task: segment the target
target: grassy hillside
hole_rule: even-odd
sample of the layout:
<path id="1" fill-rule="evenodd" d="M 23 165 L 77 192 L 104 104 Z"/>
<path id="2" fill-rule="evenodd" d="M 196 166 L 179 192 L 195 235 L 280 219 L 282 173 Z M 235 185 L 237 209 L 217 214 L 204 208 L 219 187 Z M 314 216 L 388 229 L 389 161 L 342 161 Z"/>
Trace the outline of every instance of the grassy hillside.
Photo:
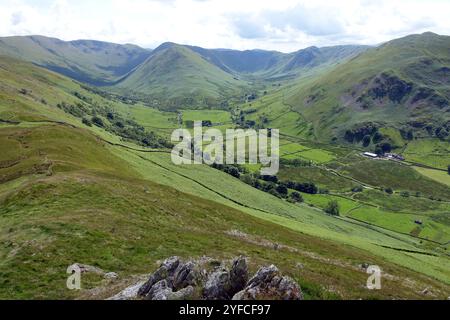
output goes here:
<path id="1" fill-rule="evenodd" d="M 133 45 L 121 45 L 97 41 L 83 40 L 67 42 L 57 39 L 40 36 L 29 36 L 27 37 L 12 37 L 0 38 L 0 55 L 6 55 L 25 60 L 44 67 L 83 82 L 95 85 L 102 85 L 109 84 L 116 81 L 139 65 L 150 55 L 150 51 L 138 47 Z"/>
<path id="2" fill-rule="evenodd" d="M 255 93 L 255 88 L 262 88 L 265 81 L 277 81 L 296 78 L 316 69 L 337 64 L 348 59 L 365 50 L 365 46 L 343 46 L 323 48 L 309 48 L 290 54 L 259 50 L 240 51 L 219 49 L 210 49 L 166 43 L 152 52 L 132 45 L 121 45 L 96 41 L 83 40 L 66 42 L 56 39 L 39 36 L 0 38 L 0 54 L 28 61 L 85 83 L 98 86 L 108 86 L 126 96 L 137 97 L 156 107 L 172 110 L 183 108 L 207 108 L 222 109 L 230 107 L 232 103 L 239 102 Z"/>
<path id="3" fill-rule="evenodd" d="M 149 96 L 160 101 L 159 106 L 167 109 L 208 107 L 223 108 L 228 107 L 226 97 L 240 96 L 243 89 L 247 84 L 231 74 L 208 62 L 202 57 L 188 48 L 180 45 L 168 43 L 156 49 L 149 58 L 132 73 L 115 86 L 123 91 L 127 90 Z"/>
<path id="4" fill-rule="evenodd" d="M 373 128 L 394 127 L 397 133 L 401 132 L 408 138 L 428 136 L 436 136 L 442 139 L 448 139 L 448 122 L 450 118 L 450 93 L 449 89 L 450 51 L 450 37 L 427 33 L 422 35 L 415 35 L 393 41 L 367 51 L 339 66 L 330 72 L 303 82 L 293 89 L 286 99 L 288 103 L 308 121 L 314 124 L 315 134 L 319 139 L 329 141 L 333 139 L 360 143 L 366 134 L 373 140 Z M 367 140 L 369 144 L 378 142 Z"/>
<path id="5" fill-rule="evenodd" d="M 230 258 L 237 254 L 251 256 L 251 266 L 276 262 L 282 270 L 299 280 L 309 298 L 343 298 L 420 297 L 419 293 L 404 283 L 405 278 L 413 279 L 414 287 L 431 287 L 435 297 L 443 297 L 449 292 L 445 285 L 364 251 L 311 236 L 261 219 L 217 202 L 193 196 L 153 182 L 120 160 L 115 154 L 121 150 L 101 143 L 88 131 L 55 125 L 42 125 L 37 128 L 26 128 L 1 128 L 1 143 L 21 137 L 21 141 L 29 147 L 20 151 L 23 160 L 30 154 L 39 152 L 42 158 L 51 162 L 50 172 L 29 174 L 25 173 L 20 179 L 8 182 L 1 195 L 0 220 L 1 261 L 0 268 L 0 298 L 75 298 L 81 294 L 85 298 L 104 298 L 116 292 L 136 275 L 149 272 L 156 261 L 174 254 L 185 257 L 198 257 L 206 255 L 216 258 Z M 66 267 L 75 262 L 82 262 L 120 273 L 121 283 L 110 283 L 95 275 L 83 277 L 83 292 L 74 293 L 65 289 Z M 367 276 L 357 265 L 366 262 L 381 264 L 390 277 L 385 280 L 383 292 L 370 292 L 362 287 Z M 159 168 L 147 163 L 141 168 L 147 171 Z M 47 134 L 43 140 L 41 133 Z"/>

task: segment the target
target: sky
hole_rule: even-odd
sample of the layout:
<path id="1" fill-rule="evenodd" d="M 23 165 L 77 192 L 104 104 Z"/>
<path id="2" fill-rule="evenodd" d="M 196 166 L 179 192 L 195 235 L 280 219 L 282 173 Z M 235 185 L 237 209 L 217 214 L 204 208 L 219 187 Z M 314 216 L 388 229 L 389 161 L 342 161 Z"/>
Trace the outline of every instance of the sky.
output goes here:
<path id="1" fill-rule="evenodd" d="M 50 0 L 0 0 L 0 36 L 27 35 L 43 35 L 66 40 L 91 39 L 120 43 L 131 43 L 147 48 L 154 48 L 166 41 L 200 46 L 208 48 L 253 49 L 261 49 L 291 52 L 311 46 L 327 46 L 345 44 L 363 44 L 374 45 L 410 34 L 430 31 L 440 34 L 450 35 L 450 0 L 253 0 Z"/>

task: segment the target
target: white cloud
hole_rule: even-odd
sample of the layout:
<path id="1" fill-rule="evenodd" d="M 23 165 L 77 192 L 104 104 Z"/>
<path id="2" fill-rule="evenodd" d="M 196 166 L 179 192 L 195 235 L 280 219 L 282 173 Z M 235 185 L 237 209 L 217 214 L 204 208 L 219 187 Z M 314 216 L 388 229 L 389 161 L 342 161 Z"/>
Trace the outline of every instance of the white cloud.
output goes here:
<path id="1" fill-rule="evenodd" d="M 216 47 L 242 49 L 260 48 L 284 51 L 292 51 L 312 45 L 321 46 L 348 43 L 375 44 L 413 33 L 431 31 L 442 34 L 450 34 L 450 20 L 448 16 L 450 9 L 450 2 L 446 0 L 395 0 L 319 0 L 313 1 L 299 0 L 101 0 L 0 0 L 0 36 L 38 34 L 60 38 L 65 40 L 84 39 L 94 39 L 122 43 L 133 43 L 146 47 L 154 47 L 165 41 L 170 41 L 207 47 Z"/>

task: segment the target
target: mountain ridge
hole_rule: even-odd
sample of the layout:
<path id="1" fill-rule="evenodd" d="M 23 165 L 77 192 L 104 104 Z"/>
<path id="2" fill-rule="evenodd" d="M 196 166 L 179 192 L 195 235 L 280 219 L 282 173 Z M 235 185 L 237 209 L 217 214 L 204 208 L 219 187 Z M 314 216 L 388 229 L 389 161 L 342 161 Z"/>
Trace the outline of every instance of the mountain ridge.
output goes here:
<path id="1" fill-rule="evenodd" d="M 42 36 L 26 36 L 0 38 L 0 53 L 25 60 L 91 85 L 117 87 L 139 91 L 145 94 L 155 94 L 155 90 L 150 84 L 158 79 L 152 79 L 152 73 L 146 76 L 132 74 L 144 68 L 143 66 L 162 51 L 172 48 L 184 48 L 184 61 L 187 66 L 198 65 L 186 76 L 195 78 L 200 82 L 194 87 L 190 87 L 175 98 L 188 95 L 193 91 L 201 91 L 206 87 L 210 87 L 210 82 L 214 83 L 213 88 L 202 98 L 214 100 L 223 95 L 218 92 L 225 88 L 227 92 L 224 96 L 230 96 L 230 83 L 237 82 L 238 87 L 246 87 L 245 80 L 239 83 L 242 77 L 263 80 L 273 78 L 294 78 L 303 72 L 321 65 L 338 62 L 366 49 L 366 46 L 356 46 L 346 52 L 342 52 L 333 56 L 325 52 L 333 51 L 333 47 L 318 48 L 317 61 L 294 61 L 308 52 L 310 48 L 287 54 L 276 51 L 268 51 L 259 49 L 242 51 L 229 49 L 207 49 L 195 46 L 182 45 L 171 42 L 165 42 L 153 50 L 144 49 L 134 45 L 122 45 L 94 40 L 85 40 L 63 41 L 56 38 L 50 38 Z M 174 66 L 181 67 L 178 63 L 169 64 L 163 74 L 171 73 L 183 75 L 183 70 L 174 69 Z M 128 86 L 129 78 L 138 78 L 142 80 L 139 84 L 132 80 L 133 87 Z M 336 50 L 345 51 L 344 47 L 338 46 Z M 200 62 L 197 57 L 202 58 L 207 64 Z M 242 94 L 238 88 L 234 94 Z M 215 70 L 216 66 L 223 71 Z M 190 81 L 185 81 L 188 86 Z M 170 82 L 165 85 L 170 86 Z"/>
<path id="2" fill-rule="evenodd" d="M 424 130 L 431 123 L 444 123 L 450 119 L 449 107 L 450 103 L 450 37 L 437 35 L 431 32 L 419 35 L 413 35 L 391 41 L 363 53 L 338 66 L 326 74 L 320 75 L 308 83 L 298 84 L 297 90 L 292 90 L 287 100 L 308 119 L 316 124 L 316 128 L 320 130 L 322 138 L 343 139 L 345 129 L 354 129 L 366 122 L 379 123 L 383 126 L 395 125 L 400 129 L 409 130 L 419 126 Z M 342 132 L 342 122 L 347 124 Z M 435 124 L 433 130 L 439 128 Z M 421 135 L 420 130 L 414 130 Z"/>

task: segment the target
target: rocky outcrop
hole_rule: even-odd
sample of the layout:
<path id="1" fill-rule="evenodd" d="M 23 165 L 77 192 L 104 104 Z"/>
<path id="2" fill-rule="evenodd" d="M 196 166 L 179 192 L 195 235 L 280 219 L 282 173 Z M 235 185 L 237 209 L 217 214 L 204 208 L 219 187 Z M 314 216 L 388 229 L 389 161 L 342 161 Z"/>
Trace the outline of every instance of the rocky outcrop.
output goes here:
<path id="1" fill-rule="evenodd" d="M 241 257 L 234 260 L 230 272 L 230 283 L 231 291 L 233 292 L 237 292 L 244 288 L 248 280 L 248 267 L 246 259 L 245 259 Z"/>
<path id="2" fill-rule="evenodd" d="M 400 103 L 406 95 L 407 96 L 411 92 L 413 88 L 413 84 L 405 81 L 401 79 L 395 75 L 387 73 L 382 73 L 376 77 L 373 81 L 372 86 L 367 93 L 374 99 L 382 99 L 388 97 L 391 101 L 396 103 Z"/>
<path id="3" fill-rule="evenodd" d="M 131 286 L 126 288 L 116 295 L 112 297 L 111 297 L 107 300 L 114 300 L 118 301 L 123 300 L 134 300 L 138 298 L 138 293 L 139 289 L 145 284 L 144 280 L 139 282 Z"/>
<path id="4" fill-rule="evenodd" d="M 237 293 L 233 298 L 233 300 L 262 300 L 266 299 L 273 300 L 303 300 L 302 291 L 296 282 L 292 279 L 286 276 L 283 277 L 276 266 L 272 265 L 268 267 L 262 267 L 253 278 L 250 279 L 245 289 Z"/>
<path id="5" fill-rule="evenodd" d="M 197 286 L 198 282 L 201 277 L 196 265 L 192 262 L 188 262 L 185 264 L 181 265 L 178 271 L 177 271 L 173 280 L 173 287 L 175 290 L 179 290 L 185 288 L 189 286 Z"/>
<path id="6" fill-rule="evenodd" d="M 148 296 L 150 291 L 154 285 L 158 283 L 162 280 L 168 280 L 172 284 L 175 273 L 180 265 L 180 259 L 177 257 L 171 257 L 163 262 L 160 267 L 155 273 L 151 275 L 150 279 L 140 288 L 138 294 L 143 297 Z"/>
<path id="7" fill-rule="evenodd" d="M 164 261 L 160 266 L 139 289 L 132 287 L 127 292 L 117 295 L 118 299 L 128 295 L 129 291 L 140 299 L 155 300 L 187 300 L 194 299 L 217 300 L 255 300 L 266 299 L 289 300 L 303 300 L 301 289 L 293 279 L 281 275 L 280 271 L 274 265 L 263 267 L 249 280 L 249 275 L 247 259 L 243 257 L 239 257 L 230 262 L 219 262 L 206 259 L 183 262 L 179 257 L 173 257 Z"/>

